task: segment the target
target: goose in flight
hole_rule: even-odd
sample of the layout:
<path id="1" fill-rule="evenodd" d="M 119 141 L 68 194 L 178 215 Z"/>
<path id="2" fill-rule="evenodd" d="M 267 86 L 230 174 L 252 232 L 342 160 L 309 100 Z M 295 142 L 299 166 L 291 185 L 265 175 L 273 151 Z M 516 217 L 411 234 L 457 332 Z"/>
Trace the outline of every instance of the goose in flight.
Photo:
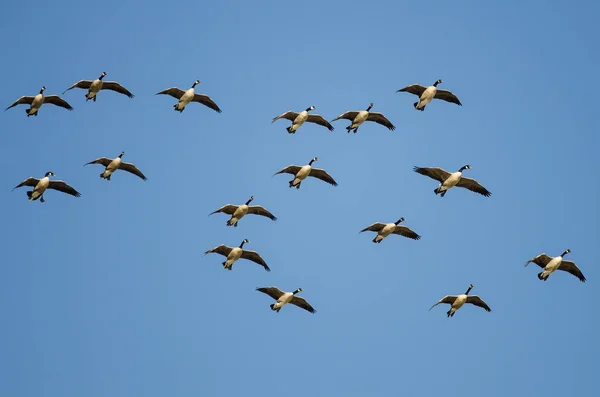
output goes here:
<path id="1" fill-rule="evenodd" d="M 417 110 L 424 111 L 427 104 L 429 104 L 434 98 L 457 104 L 457 105 L 462 106 L 462 105 L 458 98 L 452 93 L 446 90 L 438 90 L 437 85 L 442 83 L 441 79 L 435 82 L 432 86 L 426 87 L 416 84 L 410 85 L 399 90 L 396 92 L 407 92 L 419 96 L 419 101 L 414 103 L 413 105 Z"/>
<path id="2" fill-rule="evenodd" d="M 34 96 L 23 96 L 18 99 L 11 105 L 5 109 L 5 111 L 11 108 L 20 104 L 28 104 L 31 106 L 25 110 L 27 114 L 27 117 L 32 116 L 37 116 L 39 110 L 44 103 L 52 104 L 66 109 L 72 112 L 73 108 L 65 100 L 61 98 L 57 95 L 52 95 L 44 96 L 43 92 L 47 89 L 44 85 L 38 94 Z"/>
<path id="3" fill-rule="evenodd" d="M 434 191 L 435 195 L 440 194 L 442 198 L 449 189 L 455 186 L 461 187 L 482 195 L 488 197 L 492 194 L 489 191 L 473 179 L 463 177 L 462 174 L 465 169 L 471 169 L 471 165 L 465 165 L 456 172 L 450 173 L 440 168 L 436 168 L 414 167 L 414 171 L 422 175 L 427 176 L 440 182 L 440 184 Z"/>
<path id="4" fill-rule="evenodd" d="M 84 165 L 97 164 L 103 165 L 105 169 L 100 175 L 100 177 L 110 182 L 111 175 L 116 171 L 120 169 L 121 170 L 126 171 L 137 176 L 143 180 L 147 180 L 146 176 L 133 164 L 131 163 L 122 162 L 122 158 L 125 152 L 121 152 L 119 156 L 113 159 L 102 157 L 94 160 Z"/>
<path id="5" fill-rule="evenodd" d="M 239 247 L 231 247 L 224 245 L 220 245 L 216 247 L 205 252 L 205 255 L 211 253 L 217 253 L 226 257 L 226 261 L 222 262 L 224 269 L 232 270 L 232 266 L 237 260 L 241 258 L 249 260 L 254 262 L 264 267 L 265 271 L 271 271 L 263 259 L 257 252 L 243 249 L 244 244 L 249 242 L 249 239 L 244 239 Z"/>
<path id="6" fill-rule="evenodd" d="M 224 213 L 232 216 L 227 222 L 227 226 L 232 226 L 237 227 L 238 222 L 247 214 L 254 214 L 264 216 L 269 218 L 274 221 L 278 220 L 274 215 L 267 210 L 261 206 L 248 206 L 254 199 L 252 195 L 249 200 L 245 204 L 239 205 L 227 204 L 220 208 L 209 214 L 209 216 L 216 213 Z"/>
<path id="7" fill-rule="evenodd" d="M 206 95 L 200 94 L 196 94 L 194 88 L 201 81 L 196 80 L 189 89 L 185 91 L 175 87 L 168 88 L 154 95 L 160 95 L 162 94 L 169 95 L 179 100 L 174 106 L 174 110 L 181 113 L 190 102 L 197 102 L 202 104 L 214 110 L 219 113 L 221 113 L 221 110 L 215 102 L 211 98 Z"/>
<path id="8" fill-rule="evenodd" d="M 308 164 L 303 166 L 291 165 L 288 166 L 274 174 L 275 175 L 285 173 L 289 174 L 294 175 L 294 179 L 289 182 L 289 188 L 295 187 L 299 189 L 303 180 L 304 180 L 309 176 L 319 179 L 330 184 L 334 186 L 338 185 L 337 183 L 325 170 L 311 167 L 313 163 L 319 159 L 315 156 Z"/>
<path id="9" fill-rule="evenodd" d="M 81 80 L 75 83 L 63 92 L 63 95 L 68 91 L 74 88 L 79 88 L 88 90 L 85 95 L 86 99 L 86 102 L 90 100 L 96 101 L 97 95 L 100 90 L 111 90 L 124 95 L 128 96 L 130 98 L 134 98 L 134 95 L 124 87 L 117 82 L 113 81 L 103 81 L 103 79 L 107 74 L 106 72 L 102 72 L 98 79 L 94 80 Z"/>
<path id="10" fill-rule="evenodd" d="M 565 271 L 577 277 L 581 282 L 585 282 L 587 280 L 574 262 L 562 259 L 564 256 L 571 252 L 571 249 L 566 249 L 562 254 L 556 257 L 550 257 L 544 253 L 541 254 L 527 261 L 525 264 L 526 267 L 529 263 L 535 263 L 543 269 L 538 275 L 538 279 L 546 281 L 548 278 L 554 271 L 559 270 Z"/>
<path id="11" fill-rule="evenodd" d="M 370 121 L 375 122 L 386 127 L 390 130 L 395 130 L 395 127 L 383 114 L 375 112 L 370 112 L 371 108 L 375 105 L 371 102 L 366 110 L 356 111 L 348 111 L 344 113 L 332 120 L 332 122 L 341 119 L 346 119 L 351 121 L 350 125 L 346 127 L 348 133 L 353 130 L 355 134 L 359 127 L 366 121 Z"/>
<path id="12" fill-rule="evenodd" d="M 286 119 L 292 121 L 292 126 L 286 127 L 287 133 L 293 134 L 301 127 L 304 122 L 309 122 L 318 124 L 327 128 L 332 132 L 335 128 L 324 118 L 320 115 L 316 114 L 309 114 L 308 112 L 315 109 L 315 106 L 311 106 L 299 113 L 288 111 L 272 119 L 272 123 L 280 119 Z"/>
<path id="13" fill-rule="evenodd" d="M 478 296 L 468 295 L 470 291 L 473 287 L 472 283 L 465 293 L 460 295 L 454 296 L 446 296 L 432 306 L 429 310 L 441 303 L 451 304 L 450 310 L 446 313 L 448 317 L 453 317 L 456 311 L 460 309 L 465 303 L 473 304 L 482 308 L 489 312 L 491 311 L 488 305 Z"/>
<path id="14" fill-rule="evenodd" d="M 24 186 L 30 186 L 35 189 L 26 192 L 29 200 L 33 201 L 40 199 L 41 204 L 45 202 L 43 195 L 47 189 L 54 189 L 80 198 L 81 194 L 62 180 L 50 180 L 49 177 L 54 176 L 54 172 L 48 171 L 42 179 L 31 177 L 28 178 L 11 190 Z"/>
<path id="15" fill-rule="evenodd" d="M 377 234 L 373 240 L 372 239 L 373 243 L 381 243 L 382 240 L 387 237 L 391 234 L 395 234 L 399 235 L 416 240 L 418 240 L 422 237 L 409 228 L 405 226 L 399 226 L 399 224 L 405 220 L 403 217 L 397 221 L 393 223 L 388 223 L 386 224 L 377 222 L 365 228 L 358 233 L 361 233 L 367 231 L 377 232 Z"/>
<path id="16" fill-rule="evenodd" d="M 260 292 L 264 293 L 276 300 L 276 303 L 270 305 L 270 308 L 274 311 L 279 312 L 284 305 L 290 303 L 308 311 L 315 314 L 316 310 L 303 298 L 296 295 L 297 293 L 302 291 L 302 288 L 299 288 L 292 292 L 284 292 L 273 286 L 268 287 L 258 288 L 256 290 Z"/>

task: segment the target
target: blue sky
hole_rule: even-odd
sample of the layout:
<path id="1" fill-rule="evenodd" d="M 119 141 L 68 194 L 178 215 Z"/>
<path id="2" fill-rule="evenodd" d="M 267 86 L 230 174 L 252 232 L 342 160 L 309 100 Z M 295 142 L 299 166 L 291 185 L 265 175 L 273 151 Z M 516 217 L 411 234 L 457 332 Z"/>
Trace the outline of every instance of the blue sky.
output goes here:
<path id="1" fill-rule="evenodd" d="M 377 1 L 353 5 L 342 1 L 292 3 L 277 1 L 147 4 L 108 0 L 91 6 L 75 1 L 10 3 L 0 12 L 0 33 L 6 38 L 0 68 L 0 93 L 5 106 L 46 86 L 46 94 L 59 94 L 79 79 L 95 79 L 103 70 L 137 96 L 133 99 L 111 92 L 101 92 L 96 103 L 84 101 L 85 90 L 75 89 L 62 96 L 74 107 L 73 113 L 46 104 L 37 117 L 26 118 L 22 105 L 0 115 L 0 194 L 3 230 L 0 269 L 0 394 L 4 396 L 261 396 L 267 393 L 289 396 L 463 395 L 592 396 L 598 364 L 600 326 L 592 293 L 599 278 L 596 244 L 600 241 L 597 172 L 598 134 L 593 90 L 600 65 L 594 37 L 598 37 L 598 2 L 411 2 Z M 345 120 L 334 122 L 335 132 L 307 123 L 294 135 L 286 134 L 287 121 L 270 122 L 278 114 L 311 106 L 329 120 L 346 111 L 366 108 L 370 101 L 398 127 L 394 132 L 371 122 L 349 136 Z M 474 168 L 467 172 L 493 193 L 490 199 L 456 188 L 442 199 L 432 193 L 437 183 L 412 171 L 413 166 L 439 166 L 452 172 L 467 163 Z M 566 247 L 589 281 L 584 284 L 562 271 L 541 283 L 536 265 L 523 268 L 524 261 L 542 252 L 558 256 Z M 79 199 L 49 190 L 45 204 L 27 201 L 24 189 L 10 190 L 28 176 L 40 177 L 50 170 L 82 193 Z M 237 245 L 246 237 L 272 268 L 270 274 L 248 261 L 238 261 L 231 272 L 222 269 L 220 256 L 202 254 L 218 244 Z M 420 113 L 413 109 L 414 95 L 394 92 L 410 83 L 431 84 L 438 79 L 461 99 L 463 108 L 437 100 Z M 299 191 L 288 188 L 289 175 L 271 175 L 288 164 L 305 165 L 314 155 L 340 186 L 307 179 Z M 171 86 L 187 88 L 199 78 L 198 91 L 215 99 L 223 114 L 193 103 L 181 115 L 172 109 L 175 99 L 153 94 Z M 277 314 L 268 309 L 273 300 L 253 289 L 271 284 L 290 291 L 302 286 L 304 297 L 319 311 L 314 315 L 290 305 Z M 236 229 L 224 226 L 228 216 L 207 214 L 227 203 L 241 204 L 251 195 L 280 219 L 247 216 Z M 116 157 L 121 151 L 149 177 L 147 182 L 120 171 L 108 183 L 98 177 L 103 167 L 82 165 L 100 156 Z M 450 320 L 446 316 L 447 305 L 427 309 L 445 295 L 463 293 L 469 284 L 492 308 L 491 314 L 472 306 L 463 308 Z M 393 222 L 400 217 L 423 238 L 418 242 L 394 235 L 375 245 L 372 233 L 357 233 L 373 222 Z"/>

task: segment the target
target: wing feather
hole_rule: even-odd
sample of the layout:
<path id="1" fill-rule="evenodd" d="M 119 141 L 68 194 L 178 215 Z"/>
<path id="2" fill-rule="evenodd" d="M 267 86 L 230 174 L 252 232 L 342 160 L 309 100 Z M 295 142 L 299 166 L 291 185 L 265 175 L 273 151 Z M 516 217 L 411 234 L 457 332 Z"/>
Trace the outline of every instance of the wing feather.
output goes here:
<path id="1" fill-rule="evenodd" d="M 5 111 L 11 108 L 20 104 L 27 104 L 31 105 L 34 99 L 34 96 L 23 96 L 18 99 L 11 105 L 5 109 Z"/>
<path id="2" fill-rule="evenodd" d="M 334 186 L 338 186 L 337 182 L 328 174 L 325 170 L 316 168 L 311 168 L 311 170 L 309 174 L 310 177 L 314 177 L 321 180 Z"/>
<path id="3" fill-rule="evenodd" d="M 379 232 L 382 228 L 383 229 L 386 225 L 382 223 L 377 222 L 365 228 L 358 233 L 361 233 L 367 231 Z"/>
<path id="4" fill-rule="evenodd" d="M 332 122 L 341 119 L 346 119 L 352 121 L 355 119 L 359 112 L 360 111 L 348 111 L 333 119 Z"/>
<path id="5" fill-rule="evenodd" d="M 131 163 L 121 162 L 119 169 L 126 171 L 135 175 L 145 181 L 147 178 L 135 165 Z"/>
<path id="6" fill-rule="evenodd" d="M 274 221 L 278 220 L 277 219 L 274 215 L 263 207 L 261 206 L 249 206 L 248 209 L 248 214 L 254 214 L 264 216 L 269 218 Z"/>
<path id="7" fill-rule="evenodd" d="M 134 98 L 134 95 L 124 87 L 117 82 L 111 81 L 106 81 L 108 82 L 103 82 L 102 86 L 102 90 L 106 89 L 114 91 L 127 96 L 130 98 Z"/>
<path id="8" fill-rule="evenodd" d="M 424 175 L 436 180 L 442 183 L 450 176 L 450 173 L 440 168 L 436 168 L 418 167 L 416 166 L 412 169 L 416 172 L 422 175 Z"/>
<path id="9" fill-rule="evenodd" d="M 302 297 L 294 295 L 291 300 L 290 303 L 295 305 L 312 313 L 316 313 L 316 310 Z"/>
<path id="10" fill-rule="evenodd" d="M 61 98 L 57 95 L 50 95 L 44 97 L 44 103 L 49 103 L 66 109 L 70 111 L 74 110 L 73 109 L 71 105 L 63 99 Z"/>
<path id="11" fill-rule="evenodd" d="M 264 267 L 266 271 L 270 271 L 270 269 L 266 263 L 263 259 L 256 251 L 244 250 L 243 249 L 241 256 L 241 258 L 243 258 L 254 262 Z"/>
<path id="12" fill-rule="evenodd" d="M 332 131 L 334 130 L 334 127 L 324 118 L 320 115 L 316 114 L 309 114 L 307 120 L 307 122 L 315 123 L 317 124 L 325 127 Z"/>
<path id="13" fill-rule="evenodd" d="M 65 90 L 62 94 L 64 94 L 68 91 L 74 88 L 76 88 L 89 89 L 91 86 L 93 82 L 94 81 L 88 80 L 80 80 Z"/>
<path id="14" fill-rule="evenodd" d="M 280 115 L 274 118 L 273 117 L 272 123 L 273 123 L 278 120 L 283 118 L 289 120 L 293 122 L 298 115 L 300 113 L 297 113 L 292 111 L 288 111 L 284 113 L 283 113 Z"/>
<path id="15" fill-rule="evenodd" d="M 273 298 L 273 299 L 278 300 L 284 293 L 276 287 L 272 286 L 268 287 L 264 287 L 258 288 L 256 290 L 258 291 L 266 294 Z"/>
<path id="16" fill-rule="evenodd" d="M 587 280 L 586 279 L 581 271 L 576 265 L 573 261 L 563 260 L 560 265 L 558 269 L 564 271 L 565 271 L 577 277 L 581 282 L 585 282 Z"/>
<path id="17" fill-rule="evenodd" d="M 219 113 L 221 113 L 222 112 L 218 105 L 212 100 L 209 96 L 201 94 L 195 94 L 192 100 L 193 102 L 197 102 L 202 104 L 214 110 Z"/>
<path id="18" fill-rule="evenodd" d="M 377 123 L 386 127 L 390 130 L 395 130 L 396 127 L 382 114 L 377 112 L 369 112 L 367 119 L 368 121 L 372 121 Z"/>
<path id="19" fill-rule="evenodd" d="M 209 216 L 213 214 L 222 212 L 223 213 L 231 215 L 236 211 L 239 206 L 230 204 L 227 204 L 220 208 L 209 214 Z"/>
<path id="20" fill-rule="evenodd" d="M 471 191 L 475 192 L 484 196 L 487 197 L 491 196 L 491 192 L 490 192 L 484 187 L 476 181 L 474 179 L 463 177 L 462 176 L 456 186 L 465 188 Z"/>
<path id="21" fill-rule="evenodd" d="M 397 90 L 397 92 L 407 92 L 416 95 L 420 97 L 427 87 L 422 86 L 418 84 L 413 84 L 408 86 L 401 89 Z"/>
<path id="22" fill-rule="evenodd" d="M 71 195 L 76 197 L 80 197 L 82 195 L 72 187 L 65 182 L 61 180 L 50 180 L 49 183 L 48 188 L 51 189 L 57 190 Z"/>
<path id="23" fill-rule="evenodd" d="M 176 87 L 170 87 L 154 95 L 159 95 L 163 94 L 165 95 L 169 95 L 177 99 L 180 99 L 184 94 L 186 92 Z"/>

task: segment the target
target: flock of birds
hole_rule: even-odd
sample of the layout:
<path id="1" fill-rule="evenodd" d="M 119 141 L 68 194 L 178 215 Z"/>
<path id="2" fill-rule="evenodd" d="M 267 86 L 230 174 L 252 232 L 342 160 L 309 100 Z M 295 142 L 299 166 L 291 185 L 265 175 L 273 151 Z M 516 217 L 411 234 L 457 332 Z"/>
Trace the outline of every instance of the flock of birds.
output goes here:
<path id="1" fill-rule="evenodd" d="M 414 171 L 439 182 L 433 193 L 442 197 L 453 187 L 461 187 L 486 197 L 491 196 L 491 192 L 475 180 L 463 176 L 463 171 L 472 169 L 470 165 L 465 165 L 453 173 L 436 167 L 414 167 Z M 50 171 L 41 178 L 28 177 L 13 189 L 25 186 L 32 187 L 27 193 L 29 200 L 38 200 L 43 203 L 46 189 L 52 189 L 77 197 L 82 195 L 65 181 L 49 179 L 55 174 Z M 587 280 L 575 263 L 563 258 L 572 251 L 568 249 L 556 257 L 551 257 L 543 253 L 529 260 L 524 264 L 534 263 L 542 269 L 537 278 L 545 281 L 555 270 L 561 270 L 576 276 L 582 283 Z M 433 99 L 439 99 L 462 106 L 456 95 L 449 91 L 436 88 L 443 80 L 437 80 L 432 86 L 413 84 L 396 91 L 411 93 L 419 98 L 413 105 L 416 110 L 423 111 Z M 198 102 L 221 114 L 221 109 L 209 96 L 196 93 L 194 88 L 200 83 L 197 79 L 187 91 L 172 86 L 155 95 L 169 95 L 179 100 L 174 106 L 174 111 L 183 112 L 189 103 Z M 289 182 L 289 188 L 300 189 L 302 182 L 311 176 L 334 186 L 338 183 L 324 169 L 314 168 L 313 163 L 319 159 L 315 156 L 306 166 L 290 165 L 274 174 L 288 173 L 294 177 Z M 205 252 L 219 254 L 227 258 L 222 264 L 225 269 L 231 270 L 234 263 L 241 258 L 252 261 L 262 266 L 267 271 L 271 270 L 259 253 L 242 248 L 250 240 L 244 239 L 238 247 L 220 245 Z M 111 90 L 133 99 L 133 94 L 116 81 L 104 81 L 107 72 L 103 72 L 97 80 L 80 80 L 68 88 L 63 94 L 74 88 L 86 89 L 86 101 L 95 101 L 100 90 Z M 382 113 L 371 112 L 374 103 L 370 103 L 366 110 L 348 111 L 330 121 L 344 119 L 351 121 L 346 128 L 348 133 L 357 131 L 364 122 L 372 121 L 394 131 L 395 127 Z M 260 215 L 275 221 L 276 217 L 264 207 L 249 205 L 255 198 L 251 197 L 242 205 L 227 204 L 209 214 L 223 213 L 231 216 L 225 225 L 236 227 L 241 219 L 248 214 Z M 21 104 L 30 105 L 26 112 L 27 116 L 38 116 L 40 108 L 47 103 L 73 111 L 72 105 L 57 95 L 43 95 L 46 87 L 42 87 L 39 93 L 33 96 L 22 96 L 5 110 Z M 290 303 L 313 313 L 317 312 L 304 298 L 296 295 L 303 290 L 299 288 L 289 293 L 273 286 L 256 289 L 277 301 L 269 306 L 278 313 L 284 305 Z M 316 108 L 311 106 L 300 112 L 288 111 L 274 118 L 272 123 L 280 119 L 290 120 L 292 124 L 286 128 L 288 133 L 293 134 L 306 122 L 317 124 L 333 131 L 334 127 L 321 115 L 308 113 Z M 405 218 L 401 218 L 392 223 L 374 223 L 360 231 L 369 231 L 377 233 L 372 242 L 379 243 L 392 234 L 403 236 L 417 241 L 422 237 L 409 228 L 400 224 Z M 146 181 L 146 177 L 134 164 L 121 161 L 125 153 L 121 152 L 116 158 L 101 157 L 86 164 L 100 164 L 105 168 L 100 177 L 109 181 L 112 174 L 118 170 L 127 171 Z M 442 303 L 451 305 L 446 316 L 451 317 L 467 302 L 491 312 L 486 302 L 478 296 L 469 294 L 472 288 L 472 283 L 464 294 L 445 296 L 433 305 L 430 309 Z"/>

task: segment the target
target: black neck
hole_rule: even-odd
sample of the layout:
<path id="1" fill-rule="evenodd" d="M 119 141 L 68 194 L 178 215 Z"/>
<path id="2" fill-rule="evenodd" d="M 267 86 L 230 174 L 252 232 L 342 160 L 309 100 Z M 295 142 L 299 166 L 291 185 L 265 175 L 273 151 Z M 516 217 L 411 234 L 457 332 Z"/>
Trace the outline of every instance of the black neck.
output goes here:
<path id="1" fill-rule="evenodd" d="M 243 248 L 244 245 L 246 241 L 244 241 L 246 240 L 242 241 L 239 247 L 239 248 Z"/>
<path id="2" fill-rule="evenodd" d="M 311 159 L 309 163 L 308 164 L 308 165 L 312 165 L 315 160 L 313 159 Z"/>
<path id="3" fill-rule="evenodd" d="M 433 84 L 434 88 L 435 86 L 436 88 L 439 83 L 439 81 L 437 81 Z"/>
<path id="4" fill-rule="evenodd" d="M 405 220 L 403 219 L 405 218 L 400 218 L 399 220 L 394 223 L 397 225 Z"/>
<path id="5" fill-rule="evenodd" d="M 308 112 L 312 110 L 312 107 L 309 107 L 304 110 Z"/>
<path id="6" fill-rule="evenodd" d="M 563 257 L 570 252 L 566 250 L 559 256 Z"/>
<path id="7" fill-rule="evenodd" d="M 370 109 L 374 106 L 371 105 L 370 104 L 366 110 L 369 111 L 370 111 Z"/>
<path id="8" fill-rule="evenodd" d="M 472 288 L 471 286 L 470 286 L 465 293 L 465 295 L 468 295 Z"/>
<path id="9" fill-rule="evenodd" d="M 294 295 L 298 293 L 299 292 L 300 292 L 298 288 L 297 290 L 296 290 L 293 292 L 291 293 Z"/>
<path id="10" fill-rule="evenodd" d="M 460 168 L 459 171 L 459 172 L 463 172 L 466 168 L 467 170 L 467 166 L 464 166 Z"/>
<path id="11" fill-rule="evenodd" d="M 103 73 L 99 78 L 99 80 L 102 80 L 103 79 L 105 75 Z"/>
<path id="12" fill-rule="evenodd" d="M 250 199 L 244 204 L 249 205 L 253 199 Z"/>

